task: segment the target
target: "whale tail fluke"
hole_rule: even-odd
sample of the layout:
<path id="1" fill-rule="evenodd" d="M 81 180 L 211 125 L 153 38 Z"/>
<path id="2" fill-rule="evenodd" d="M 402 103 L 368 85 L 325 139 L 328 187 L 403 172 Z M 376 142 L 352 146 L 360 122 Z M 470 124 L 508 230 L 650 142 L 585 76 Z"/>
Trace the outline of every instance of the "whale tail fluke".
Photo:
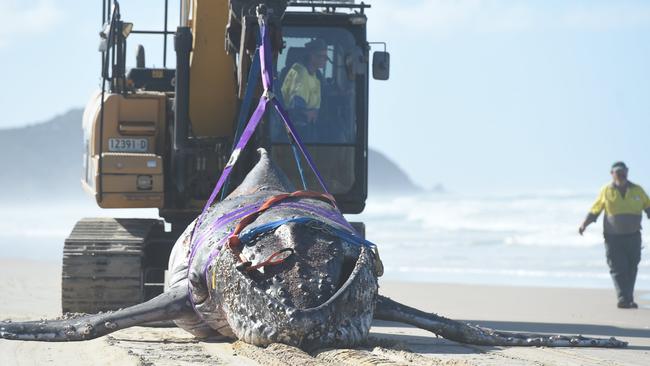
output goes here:
<path id="1" fill-rule="evenodd" d="M 535 346 L 558 347 L 597 347 L 618 348 L 627 346 L 627 342 L 621 341 L 614 338 L 593 338 L 577 335 L 573 336 L 507 332 L 493 330 L 456 321 L 431 313 L 424 312 L 399 303 L 386 297 L 379 295 L 374 314 L 374 319 L 402 322 L 430 331 L 442 337 L 453 341 L 470 344 L 492 346 Z"/>
<path id="2" fill-rule="evenodd" d="M 111 312 L 67 318 L 56 320 L 49 320 L 18 322 L 4 321 L 0 322 L 0 339 L 61 342 L 70 341 L 80 341 L 92 339 L 126 328 L 146 323 L 173 320 L 193 314 L 191 306 L 188 299 L 187 288 L 181 286 L 170 290 L 144 303 Z"/>

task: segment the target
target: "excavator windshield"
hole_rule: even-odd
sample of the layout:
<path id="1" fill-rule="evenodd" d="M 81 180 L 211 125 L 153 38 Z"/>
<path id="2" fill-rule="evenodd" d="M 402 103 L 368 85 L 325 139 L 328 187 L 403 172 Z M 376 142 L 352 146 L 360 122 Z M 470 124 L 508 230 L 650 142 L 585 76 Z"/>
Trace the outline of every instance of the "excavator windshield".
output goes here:
<path id="1" fill-rule="evenodd" d="M 276 95 L 280 96 L 297 130 L 313 157 L 332 193 L 337 194 L 344 194 L 349 192 L 355 184 L 355 169 L 358 138 L 357 114 L 358 86 L 365 85 L 365 72 L 367 65 L 361 65 L 363 52 L 358 45 L 352 32 L 344 28 L 332 27 L 315 27 L 285 26 L 282 31 L 286 49 L 278 56 L 277 69 Z M 290 149 L 289 142 L 284 126 L 276 115 L 270 120 L 271 140 L 275 157 L 298 186 L 300 181 Z M 314 183 L 306 176 L 308 183 Z"/>
<path id="2" fill-rule="evenodd" d="M 284 27 L 285 51 L 279 56 L 277 64 L 278 76 L 278 88 L 285 106 L 288 110 L 304 142 L 317 144 L 322 143 L 330 144 L 335 143 L 354 144 L 356 137 L 355 114 L 356 88 L 356 77 L 353 63 L 361 52 L 356 45 L 352 35 L 347 29 L 329 28 Z M 274 142 L 286 141 L 286 135 L 281 125 L 273 123 L 279 128 L 274 129 Z"/>

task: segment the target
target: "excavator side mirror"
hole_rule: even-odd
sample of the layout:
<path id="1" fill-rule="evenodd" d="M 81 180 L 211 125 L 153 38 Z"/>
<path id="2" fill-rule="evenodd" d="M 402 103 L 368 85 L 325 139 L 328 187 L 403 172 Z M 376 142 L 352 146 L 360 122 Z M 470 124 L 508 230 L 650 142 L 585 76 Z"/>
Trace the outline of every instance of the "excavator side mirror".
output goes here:
<path id="1" fill-rule="evenodd" d="M 390 73 L 390 53 L 383 51 L 377 51 L 373 53 L 373 65 L 372 63 L 373 78 L 377 80 L 388 80 Z"/>

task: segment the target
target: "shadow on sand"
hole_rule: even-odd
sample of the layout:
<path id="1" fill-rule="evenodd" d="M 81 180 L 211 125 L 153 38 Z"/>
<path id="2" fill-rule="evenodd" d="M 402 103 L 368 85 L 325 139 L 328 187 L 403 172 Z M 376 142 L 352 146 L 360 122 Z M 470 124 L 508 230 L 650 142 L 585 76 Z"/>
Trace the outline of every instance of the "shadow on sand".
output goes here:
<path id="1" fill-rule="evenodd" d="M 600 337 L 639 338 L 650 338 L 650 329 L 624 328 L 614 326 L 602 325 L 528 322 L 460 320 L 462 322 L 499 330 L 526 333 L 536 333 L 596 336 Z M 370 335 L 380 339 L 390 340 L 394 342 L 407 344 L 413 351 L 421 353 L 450 354 L 464 354 L 483 353 L 500 347 L 479 346 L 463 344 L 436 337 L 432 334 L 427 336 L 396 332 L 395 329 L 387 330 L 381 328 L 386 327 L 393 327 L 416 328 L 402 323 L 375 320 Z M 650 346 L 643 346 L 635 345 L 634 339 L 625 339 L 630 343 L 626 349 L 633 350 L 650 350 Z"/>
<path id="2" fill-rule="evenodd" d="M 650 329 L 628 328 L 624 328 L 606 325 L 579 324 L 563 323 L 549 323 L 527 322 L 495 321 L 462 320 L 462 322 L 473 324 L 477 324 L 484 327 L 507 331 L 539 333 L 576 334 L 590 335 L 606 337 L 637 337 L 650 338 Z"/>

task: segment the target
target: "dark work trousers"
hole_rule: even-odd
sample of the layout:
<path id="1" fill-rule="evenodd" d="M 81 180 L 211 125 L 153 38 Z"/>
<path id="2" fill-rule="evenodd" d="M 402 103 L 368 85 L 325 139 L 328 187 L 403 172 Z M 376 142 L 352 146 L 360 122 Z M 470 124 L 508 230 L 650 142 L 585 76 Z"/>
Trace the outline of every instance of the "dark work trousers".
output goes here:
<path id="1" fill-rule="evenodd" d="M 637 232 L 632 234 L 617 235 L 609 234 L 605 234 L 605 244 L 607 261 L 617 294 L 619 303 L 628 303 L 633 301 L 633 295 L 637 272 L 641 256 L 641 233 Z"/>

